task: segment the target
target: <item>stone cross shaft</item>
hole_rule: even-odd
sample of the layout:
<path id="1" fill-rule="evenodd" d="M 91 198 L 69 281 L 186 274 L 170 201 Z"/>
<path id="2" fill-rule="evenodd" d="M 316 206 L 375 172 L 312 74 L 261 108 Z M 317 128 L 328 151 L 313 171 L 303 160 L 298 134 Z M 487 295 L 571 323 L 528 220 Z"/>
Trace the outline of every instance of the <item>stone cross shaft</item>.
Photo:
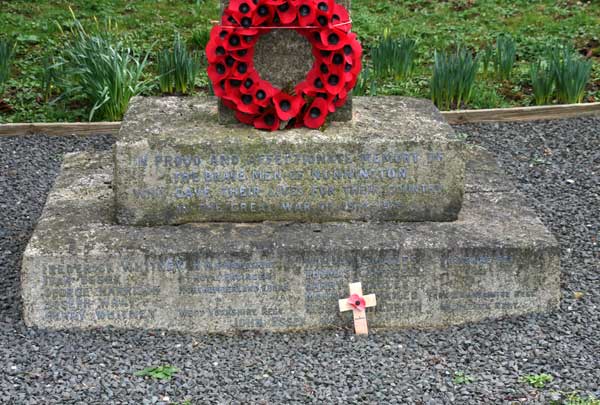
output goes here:
<path id="1" fill-rule="evenodd" d="M 352 310 L 353 314 L 355 334 L 360 335 L 368 335 L 368 329 L 366 315 L 366 308 L 375 307 L 376 305 L 376 298 L 375 294 L 363 296 L 362 287 L 361 282 L 349 283 L 350 298 L 339 299 L 339 306 L 340 312 L 343 312 Z M 353 303 L 349 302 L 351 298 L 358 300 Z M 364 304 L 364 308 L 359 308 L 362 304 Z M 360 300 L 364 300 L 364 303 Z"/>

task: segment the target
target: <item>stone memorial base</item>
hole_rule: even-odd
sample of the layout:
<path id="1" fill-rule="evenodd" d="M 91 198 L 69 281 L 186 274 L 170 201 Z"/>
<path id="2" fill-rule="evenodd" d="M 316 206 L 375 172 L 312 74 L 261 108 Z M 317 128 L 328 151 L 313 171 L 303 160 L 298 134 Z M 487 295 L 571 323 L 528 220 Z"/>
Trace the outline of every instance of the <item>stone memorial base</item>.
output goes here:
<path id="1" fill-rule="evenodd" d="M 203 222 L 244 222 L 279 221 L 320 222 L 359 220 L 384 221 L 455 221 L 461 208 L 464 189 L 464 144 L 430 101 L 396 97 L 355 97 L 354 102 L 355 121 L 349 122 L 332 122 L 322 131 L 303 128 L 272 132 L 260 131 L 243 124 L 219 125 L 216 99 L 201 97 L 139 97 L 134 99 L 123 121 L 115 148 L 115 168 L 114 185 L 117 223 L 125 225 L 153 226 Z"/>
<path id="2" fill-rule="evenodd" d="M 551 309 L 559 304 L 559 249 L 556 241 L 507 182 L 489 157 L 483 152 L 469 152 L 463 208 L 456 222 L 344 222 L 315 224 L 282 222 L 240 223 L 208 223 L 146 228 L 116 225 L 112 185 L 113 165 L 110 154 L 69 154 L 65 159 L 63 170 L 50 194 L 42 216 L 25 253 L 22 271 L 22 290 L 26 325 L 48 328 L 87 328 L 109 326 L 124 328 L 159 328 L 198 332 L 228 332 L 252 329 L 279 331 L 351 326 L 351 313 L 338 314 L 338 299 L 347 296 L 348 282 L 361 281 L 365 294 L 377 294 L 377 307 L 367 310 L 370 328 L 435 327 Z"/>

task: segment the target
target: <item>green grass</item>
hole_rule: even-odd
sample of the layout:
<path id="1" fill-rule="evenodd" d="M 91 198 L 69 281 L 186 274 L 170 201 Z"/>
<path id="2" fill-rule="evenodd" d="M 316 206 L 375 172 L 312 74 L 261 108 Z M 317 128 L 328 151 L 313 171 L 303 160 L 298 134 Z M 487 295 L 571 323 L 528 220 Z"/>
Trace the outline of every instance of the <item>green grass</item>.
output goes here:
<path id="1" fill-rule="evenodd" d="M 530 65 L 545 55 L 552 46 L 567 42 L 579 52 L 592 55 L 593 65 L 590 82 L 584 92 L 583 101 L 600 100 L 600 2 L 584 2 L 544 0 L 479 0 L 473 3 L 457 0 L 442 1 L 426 0 L 353 0 L 354 28 L 366 49 L 366 62 L 369 63 L 369 50 L 383 34 L 385 28 L 390 28 L 392 37 L 407 37 L 417 41 L 413 73 L 407 79 L 397 80 L 393 77 L 377 78 L 373 87 L 379 95 L 404 95 L 430 98 L 430 84 L 434 50 L 450 51 L 463 44 L 476 54 L 488 47 L 494 47 L 499 34 L 510 34 L 516 43 L 517 61 L 509 79 L 501 81 L 491 75 L 485 76 L 480 72 L 467 108 L 487 108 L 535 104 L 530 75 Z M 70 5 L 86 28 L 95 24 L 96 19 L 103 23 L 110 18 L 116 36 L 140 58 L 148 52 L 152 55 L 149 68 L 145 70 L 143 79 L 153 79 L 153 86 L 143 94 L 160 94 L 155 56 L 159 50 L 171 48 L 174 35 L 179 31 L 191 50 L 202 48 L 206 42 L 211 20 L 218 19 L 218 0 L 67 0 L 14 0 L 2 2 L 0 9 L 0 37 L 17 40 L 16 55 L 3 98 L 15 111 L 11 113 L 0 113 L 0 122 L 70 121 L 87 120 L 91 106 L 88 101 L 76 98 L 57 99 L 61 91 L 45 68 L 60 54 L 65 42 L 65 35 L 74 23 L 69 10 Z M 209 91 L 204 62 L 195 84 L 197 94 Z"/>

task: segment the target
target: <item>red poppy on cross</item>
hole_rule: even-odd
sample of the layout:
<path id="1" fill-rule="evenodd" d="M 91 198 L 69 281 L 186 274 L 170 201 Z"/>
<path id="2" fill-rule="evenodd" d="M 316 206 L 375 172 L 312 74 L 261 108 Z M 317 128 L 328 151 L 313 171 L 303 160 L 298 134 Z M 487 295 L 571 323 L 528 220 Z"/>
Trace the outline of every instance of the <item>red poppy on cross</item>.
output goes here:
<path id="1" fill-rule="evenodd" d="M 355 334 L 360 335 L 368 335 L 368 329 L 366 315 L 366 308 L 372 307 L 376 306 L 376 296 L 373 294 L 362 296 L 362 286 L 360 282 L 349 284 L 350 297 L 339 300 L 339 306 L 340 312 L 343 312 L 351 310 L 353 311 Z"/>

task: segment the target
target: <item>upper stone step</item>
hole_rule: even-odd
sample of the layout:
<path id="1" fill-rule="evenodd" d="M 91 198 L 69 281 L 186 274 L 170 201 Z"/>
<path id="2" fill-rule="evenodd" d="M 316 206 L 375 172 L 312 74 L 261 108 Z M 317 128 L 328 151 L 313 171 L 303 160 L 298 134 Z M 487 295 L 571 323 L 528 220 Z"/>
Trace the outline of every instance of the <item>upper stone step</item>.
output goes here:
<path id="1" fill-rule="evenodd" d="M 354 101 L 354 119 L 350 122 L 334 122 L 322 131 L 303 128 L 273 132 L 259 131 L 242 124 L 219 125 L 216 100 L 212 98 L 135 98 L 124 119 L 115 148 L 115 183 L 117 218 L 120 224 L 149 226 L 214 221 L 237 222 L 278 221 L 322 222 L 360 220 L 393 221 L 454 221 L 461 208 L 464 190 L 464 143 L 457 139 L 453 131 L 430 101 L 396 97 L 356 97 Z"/>

